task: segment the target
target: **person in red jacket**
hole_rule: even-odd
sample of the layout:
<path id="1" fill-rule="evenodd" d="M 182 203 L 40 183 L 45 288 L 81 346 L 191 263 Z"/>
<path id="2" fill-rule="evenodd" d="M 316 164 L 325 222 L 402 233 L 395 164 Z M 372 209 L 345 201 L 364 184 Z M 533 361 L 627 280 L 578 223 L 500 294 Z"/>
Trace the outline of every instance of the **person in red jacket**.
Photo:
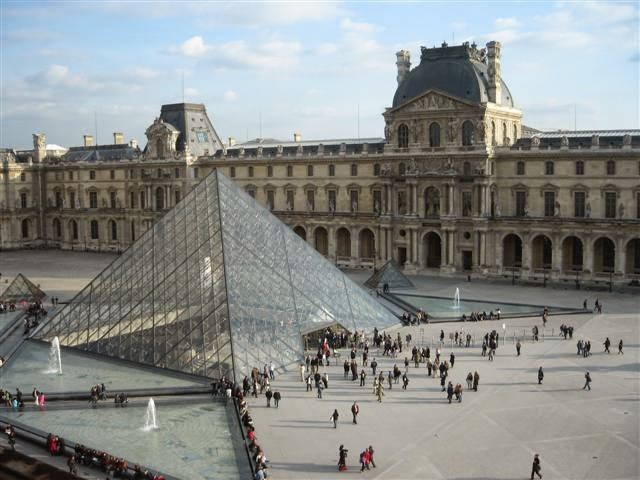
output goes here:
<path id="1" fill-rule="evenodd" d="M 369 466 L 371 458 L 371 455 L 368 449 L 366 449 L 361 453 L 360 458 L 361 468 L 361 472 L 365 470 L 365 467 L 368 471 L 370 468 Z"/>

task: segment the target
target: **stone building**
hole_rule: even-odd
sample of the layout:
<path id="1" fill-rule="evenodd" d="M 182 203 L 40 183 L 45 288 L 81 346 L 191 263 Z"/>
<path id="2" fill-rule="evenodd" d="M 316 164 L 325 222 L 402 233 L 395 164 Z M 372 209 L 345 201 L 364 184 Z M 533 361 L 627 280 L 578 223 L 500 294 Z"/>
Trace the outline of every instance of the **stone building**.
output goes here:
<path id="1" fill-rule="evenodd" d="M 113 144 L 96 146 L 88 135 L 82 147 L 73 147 L 61 155 L 47 154 L 44 134 L 35 134 L 33 151 L 0 150 L 0 248 L 42 247 L 120 252 L 214 168 L 232 178 L 260 203 L 270 209 L 316 249 L 343 267 L 374 268 L 393 258 L 409 272 L 472 272 L 483 275 L 505 275 L 544 280 L 629 282 L 640 277 L 640 130 L 542 132 L 523 126 L 522 115 L 501 75 L 501 45 L 492 41 L 482 50 L 473 44 L 422 49 L 420 64 L 412 69 L 409 52 L 397 52 L 398 84 L 391 106 L 384 111 L 384 138 L 304 140 L 297 133 L 292 140 L 258 139 L 240 144 L 221 142 L 202 104 L 163 105 L 160 115 L 146 131 L 147 143 L 144 151 L 115 132 Z"/>

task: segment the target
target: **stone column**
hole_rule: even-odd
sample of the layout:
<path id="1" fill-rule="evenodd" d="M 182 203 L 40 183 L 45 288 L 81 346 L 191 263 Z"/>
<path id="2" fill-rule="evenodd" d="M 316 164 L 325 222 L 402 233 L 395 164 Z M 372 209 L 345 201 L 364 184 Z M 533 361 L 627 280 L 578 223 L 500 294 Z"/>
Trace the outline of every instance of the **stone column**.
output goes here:
<path id="1" fill-rule="evenodd" d="M 393 191 L 392 185 L 388 185 L 387 188 L 387 214 L 389 215 L 393 215 L 394 209 L 393 204 L 393 200 L 392 189 Z"/>
<path id="2" fill-rule="evenodd" d="M 624 275 L 626 270 L 626 251 L 625 238 L 619 238 L 616 243 L 616 251 L 615 268 L 614 270 L 616 274 Z"/>
<path id="3" fill-rule="evenodd" d="M 480 232 L 481 237 L 480 238 L 480 258 L 479 265 L 482 266 L 486 266 L 487 264 L 486 253 L 486 243 L 487 239 L 486 236 L 486 232 Z"/>
<path id="4" fill-rule="evenodd" d="M 485 185 L 481 185 L 480 188 L 480 216 L 485 217 L 483 216 L 487 216 L 486 205 L 486 203 L 487 189 Z"/>
<path id="5" fill-rule="evenodd" d="M 356 265 L 360 263 L 359 240 L 359 234 L 352 234 L 351 237 L 351 264 L 355 266 Z"/>
<path id="6" fill-rule="evenodd" d="M 523 235 L 522 246 L 522 269 L 525 270 L 532 271 L 532 261 L 530 241 L 529 235 Z"/>
<path id="7" fill-rule="evenodd" d="M 453 216 L 454 212 L 454 187 L 451 183 L 448 186 L 448 195 L 449 199 L 448 204 L 448 214 Z"/>
<path id="8" fill-rule="evenodd" d="M 582 241 L 584 241 L 583 246 L 583 272 L 587 271 L 591 274 L 593 274 L 594 266 L 594 252 L 593 245 L 591 237 L 587 237 Z"/>
<path id="9" fill-rule="evenodd" d="M 335 261 L 336 257 L 336 251 L 335 236 L 336 228 L 332 226 L 328 228 L 328 258 Z"/>
<path id="10" fill-rule="evenodd" d="M 553 241 L 552 252 L 552 272 L 556 273 L 559 275 L 562 270 L 562 246 L 560 237 L 556 237 L 551 241 Z"/>
<path id="11" fill-rule="evenodd" d="M 411 206 L 413 207 L 412 211 L 414 216 L 418 216 L 419 214 L 418 199 L 418 188 L 416 184 L 415 184 L 413 185 L 412 186 L 412 193 L 413 191 L 412 201 L 413 205 Z"/>

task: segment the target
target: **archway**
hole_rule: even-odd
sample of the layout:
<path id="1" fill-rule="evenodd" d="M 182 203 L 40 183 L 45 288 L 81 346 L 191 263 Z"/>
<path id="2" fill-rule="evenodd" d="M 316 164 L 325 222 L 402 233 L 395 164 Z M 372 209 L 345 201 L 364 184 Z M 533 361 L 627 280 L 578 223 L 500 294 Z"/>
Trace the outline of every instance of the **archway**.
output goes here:
<path id="1" fill-rule="evenodd" d="M 293 230 L 300 238 L 306 241 L 306 231 L 304 227 L 300 226 L 296 226 Z"/>
<path id="2" fill-rule="evenodd" d="M 631 240 L 627 243 L 626 250 L 626 270 L 625 268 L 627 274 L 640 274 L 640 239 L 636 238 Z"/>
<path id="3" fill-rule="evenodd" d="M 336 233 L 336 257 L 351 257 L 351 236 L 349 231 L 345 228 L 340 228 Z"/>
<path id="4" fill-rule="evenodd" d="M 613 241 L 606 237 L 599 237 L 594 244 L 594 272 L 599 272 L 610 273 L 615 271 L 615 245 Z"/>
<path id="5" fill-rule="evenodd" d="M 27 240 L 30 236 L 30 220 L 28 219 L 23 219 L 21 223 L 21 230 L 22 238 Z"/>
<path id="6" fill-rule="evenodd" d="M 565 238 L 562 244 L 563 271 L 581 271 L 583 268 L 583 243 L 577 236 L 570 236 Z"/>
<path id="7" fill-rule="evenodd" d="M 62 236 L 62 229 L 60 221 L 58 218 L 54 218 L 53 221 L 53 226 L 54 234 L 56 238 L 61 238 Z"/>
<path id="8" fill-rule="evenodd" d="M 518 235 L 510 234 L 503 239 L 503 267 L 515 267 L 517 268 L 522 267 L 522 241 Z"/>
<path id="9" fill-rule="evenodd" d="M 72 240 L 78 240 L 79 235 L 78 234 L 78 225 L 76 221 L 75 220 L 71 220 L 69 224 L 69 228 Z"/>
<path id="10" fill-rule="evenodd" d="M 428 232 L 423 238 L 424 266 L 428 268 L 440 268 L 441 264 L 442 248 L 442 244 L 440 236 L 434 232 Z"/>
<path id="11" fill-rule="evenodd" d="M 532 269 L 552 269 L 552 258 L 553 254 L 552 249 L 552 241 L 545 235 L 537 235 L 532 242 Z"/>
<path id="12" fill-rule="evenodd" d="M 326 229 L 322 227 L 317 227 L 314 232 L 315 243 L 315 247 L 318 252 L 326 257 L 328 254 L 328 233 Z"/>
<path id="13" fill-rule="evenodd" d="M 368 228 L 364 228 L 364 229 L 360 231 L 359 237 L 360 249 L 359 255 L 361 259 L 373 259 L 375 256 L 375 237 L 372 231 Z"/>
<path id="14" fill-rule="evenodd" d="M 428 187 L 425 191 L 424 196 L 425 206 L 425 210 L 424 212 L 425 218 L 438 218 L 440 215 L 440 193 L 438 189 L 434 187 Z"/>

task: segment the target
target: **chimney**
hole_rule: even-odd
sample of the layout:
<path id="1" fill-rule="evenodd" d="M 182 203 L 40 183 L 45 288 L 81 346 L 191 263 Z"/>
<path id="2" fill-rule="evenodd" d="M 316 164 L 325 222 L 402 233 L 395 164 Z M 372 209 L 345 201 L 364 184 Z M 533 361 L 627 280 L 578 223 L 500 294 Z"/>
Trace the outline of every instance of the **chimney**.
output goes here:
<path id="1" fill-rule="evenodd" d="M 93 136 L 91 135 L 83 135 L 84 147 L 90 147 L 94 145 L 93 140 Z"/>
<path id="2" fill-rule="evenodd" d="M 500 42 L 492 41 L 486 44 L 487 49 L 488 71 L 488 82 L 489 86 L 488 91 L 489 101 L 499 105 L 501 104 L 501 46 Z"/>
<path id="3" fill-rule="evenodd" d="M 406 77 L 410 70 L 411 65 L 410 58 L 410 52 L 405 50 L 401 50 L 396 53 L 397 61 L 396 63 L 397 67 L 397 83 L 401 84 Z"/>
<path id="4" fill-rule="evenodd" d="M 236 139 L 233 137 L 229 137 L 228 140 L 228 146 L 231 147 L 235 145 L 236 145 Z"/>
<path id="5" fill-rule="evenodd" d="M 294 142 L 298 143 L 302 141 L 302 137 L 300 133 L 294 133 L 293 136 Z"/>
<path id="6" fill-rule="evenodd" d="M 36 163 L 42 162 L 46 156 L 46 138 L 45 134 L 32 134 L 34 150 L 34 158 Z"/>
<path id="7" fill-rule="evenodd" d="M 122 133 L 120 132 L 114 132 L 113 134 L 114 144 L 118 145 L 120 144 L 124 144 L 124 137 Z"/>
<path id="8" fill-rule="evenodd" d="M 129 143 L 130 147 L 136 149 L 138 148 L 138 141 L 135 139 L 131 139 Z"/>

